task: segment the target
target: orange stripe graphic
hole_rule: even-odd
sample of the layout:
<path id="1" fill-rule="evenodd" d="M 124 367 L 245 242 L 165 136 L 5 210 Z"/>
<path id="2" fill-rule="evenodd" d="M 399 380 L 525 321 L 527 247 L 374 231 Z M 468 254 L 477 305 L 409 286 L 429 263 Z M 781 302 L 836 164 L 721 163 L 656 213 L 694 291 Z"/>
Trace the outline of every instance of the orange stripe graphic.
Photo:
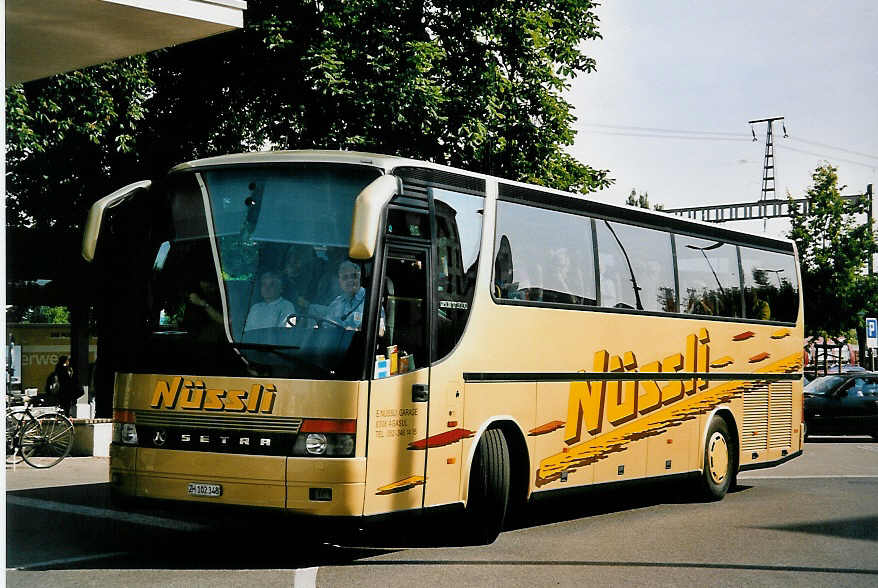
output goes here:
<path id="1" fill-rule="evenodd" d="M 408 450 L 423 450 L 429 448 L 440 447 L 456 443 L 463 439 L 474 436 L 474 432 L 466 429 L 459 428 L 409 443 Z"/>
<path id="2" fill-rule="evenodd" d="M 528 433 L 529 436 L 536 436 L 552 432 L 565 426 L 565 422 L 556 420 L 550 422 L 530 430 Z"/>
<path id="3" fill-rule="evenodd" d="M 741 341 L 749 339 L 755 336 L 755 333 L 751 331 L 746 331 L 736 335 L 733 337 L 733 341 Z"/>

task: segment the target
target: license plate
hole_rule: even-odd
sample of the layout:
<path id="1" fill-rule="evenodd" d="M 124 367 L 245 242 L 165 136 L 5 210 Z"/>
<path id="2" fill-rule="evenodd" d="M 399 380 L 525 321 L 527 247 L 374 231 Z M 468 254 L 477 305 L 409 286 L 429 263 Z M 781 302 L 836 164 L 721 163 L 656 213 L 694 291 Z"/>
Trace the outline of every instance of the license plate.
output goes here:
<path id="1" fill-rule="evenodd" d="M 211 497 L 218 497 L 222 495 L 222 486 L 218 484 L 196 483 L 188 483 L 188 493 L 190 496 Z"/>

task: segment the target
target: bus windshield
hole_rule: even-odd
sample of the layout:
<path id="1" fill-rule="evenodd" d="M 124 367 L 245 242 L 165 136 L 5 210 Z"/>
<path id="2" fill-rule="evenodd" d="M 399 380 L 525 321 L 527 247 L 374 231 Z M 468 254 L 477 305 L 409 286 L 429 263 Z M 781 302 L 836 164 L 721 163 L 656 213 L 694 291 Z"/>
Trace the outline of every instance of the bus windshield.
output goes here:
<path id="1" fill-rule="evenodd" d="M 355 199 L 359 192 L 379 175 L 377 170 L 352 166 L 323 165 L 221 167 L 202 172 L 173 174 L 168 192 L 169 231 L 157 246 L 152 266 L 148 316 L 150 345 L 139 368 L 163 372 L 198 369 L 200 373 L 223 375 L 256 375 L 291 378 L 360 378 L 363 372 L 363 323 L 372 271 L 372 262 L 352 262 L 347 254 Z"/>

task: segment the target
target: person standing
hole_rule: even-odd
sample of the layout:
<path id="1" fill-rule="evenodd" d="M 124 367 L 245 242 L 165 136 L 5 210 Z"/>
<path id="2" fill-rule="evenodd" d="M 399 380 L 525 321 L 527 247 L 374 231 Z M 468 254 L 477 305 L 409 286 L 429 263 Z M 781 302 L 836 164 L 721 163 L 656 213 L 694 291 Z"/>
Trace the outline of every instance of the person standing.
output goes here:
<path id="1" fill-rule="evenodd" d="M 72 370 L 67 356 L 59 356 L 54 370 L 47 379 L 45 392 L 47 402 L 51 404 L 57 404 L 67 415 L 72 416 L 78 394 L 77 393 Z"/>

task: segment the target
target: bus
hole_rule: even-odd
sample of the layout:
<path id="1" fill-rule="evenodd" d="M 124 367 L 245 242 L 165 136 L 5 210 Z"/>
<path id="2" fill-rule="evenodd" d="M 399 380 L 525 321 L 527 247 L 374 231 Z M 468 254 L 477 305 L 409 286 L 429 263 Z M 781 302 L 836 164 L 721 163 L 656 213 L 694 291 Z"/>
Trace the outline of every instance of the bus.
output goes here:
<path id="1" fill-rule="evenodd" d="M 280 151 L 219 156 L 177 165 L 164 178 L 134 183 L 96 202 L 89 213 L 82 253 L 100 275 L 99 342 L 102 364 L 112 370 L 114 434 L 109 465 L 112 493 L 130 499 L 252 507 L 368 524 L 379 515 L 444 507 L 461 512 L 472 540 L 493 542 L 508 514 L 533 499 L 570 488 L 678 478 L 706 500 L 722 499 L 740 471 L 776 465 L 800 455 L 803 447 L 802 368 L 803 310 L 796 250 L 792 242 L 420 161 L 358 152 Z"/>

